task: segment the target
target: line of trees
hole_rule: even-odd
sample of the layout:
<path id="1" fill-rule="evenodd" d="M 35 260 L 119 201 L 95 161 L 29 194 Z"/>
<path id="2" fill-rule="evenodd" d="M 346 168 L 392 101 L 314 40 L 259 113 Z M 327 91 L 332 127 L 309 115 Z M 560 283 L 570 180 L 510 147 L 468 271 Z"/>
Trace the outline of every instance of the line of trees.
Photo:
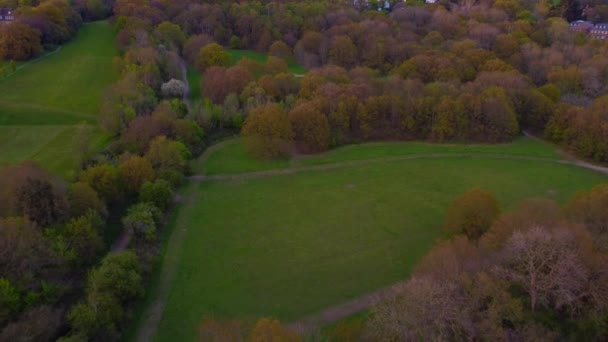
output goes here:
<path id="1" fill-rule="evenodd" d="M 526 200 L 510 212 L 499 214 L 496 201 L 491 195 L 478 189 L 471 190 L 455 201 L 446 219 L 445 228 L 456 235 L 435 247 L 421 262 L 409 281 L 400 288 L 392 299 L 376 307 L 361 335 L 380 340 L 587 340 L 604 340 L 608 334 L 605 323 L 608 312 L 608 283 L 606 225 L 607 185 L 602 185 L 575 197 L 562 208 L 550 200 Z"/>

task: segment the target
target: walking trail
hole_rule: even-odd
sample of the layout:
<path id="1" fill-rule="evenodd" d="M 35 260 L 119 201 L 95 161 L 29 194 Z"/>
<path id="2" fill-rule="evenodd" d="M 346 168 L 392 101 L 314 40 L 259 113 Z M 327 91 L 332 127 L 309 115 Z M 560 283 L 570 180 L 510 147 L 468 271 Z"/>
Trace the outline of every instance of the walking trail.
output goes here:
<path id="1" fill-rule="evenodd" d="M 191 181 L 199 182 L 206 181 L 228 181 L 254 179 L 283 175 L 288 175 L 312 171 L 326 171 L 381 163 L 420 159 L 457 158 L 479 158 L 507 160 L 536 161 L 575 166 L 599 172 L 608 175 L 608 167 L 596 165 L 576 158 L 566 153 L 562 152 L 564 159 L 557 159 L 517 155 L 477 153 L 433 153 L 369 159 L 319 165 L 303 166 L 235 174 L 226 174 L 208 175 L 200 174 L 189 177 Z M 185 227 L 175 230 L 172 234 L 167 249 L 167 253 L 163 261 L 159 283 L 153 302 L 148 305 L 138 331 L 137 342 L 150 341 L 155 334 L 162 317 L 172 282 L 176 274 L 180 251 L 187 231 Z M 315 331 L 324 326 L 356 314 L 396 295 L 399 288 L 406 282 L 401 282 L 389 287 L 372 292 L 344 303 L 329 307 L 319 312 L 302 318 L 287 325 L 291 329 L 305 335 Z M 525 133 L 528 137 L 535 138 L 527 133 Z M 175 227 L 181 227 L 178 223 Z"/>

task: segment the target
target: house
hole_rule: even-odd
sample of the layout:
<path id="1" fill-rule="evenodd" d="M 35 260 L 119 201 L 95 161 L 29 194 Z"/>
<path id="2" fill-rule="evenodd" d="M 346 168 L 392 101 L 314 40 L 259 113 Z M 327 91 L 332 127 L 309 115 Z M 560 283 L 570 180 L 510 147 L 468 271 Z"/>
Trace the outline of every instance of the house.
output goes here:
<path id="1" fill-rule="evenodd" d="M 603 40 L 606 40 L 608 37 L 608 23 L 599 23 L 594 26 L 589 32 L 591 36 L 591 37 Z"/>
<path id="2" fill-rule="evenodd" d="M 592 30 L 594 26 L 592 22 L 588 21 L 579 20 L 572 22 L 570 24 L 570 29 L 571 31 L 587 33 Z"/>
<path id="3" fill-rule="evenodd" d="M 0 8 L 0 22 L 14 21 L 14 16 L 11 9 L 7 8 Z"/>

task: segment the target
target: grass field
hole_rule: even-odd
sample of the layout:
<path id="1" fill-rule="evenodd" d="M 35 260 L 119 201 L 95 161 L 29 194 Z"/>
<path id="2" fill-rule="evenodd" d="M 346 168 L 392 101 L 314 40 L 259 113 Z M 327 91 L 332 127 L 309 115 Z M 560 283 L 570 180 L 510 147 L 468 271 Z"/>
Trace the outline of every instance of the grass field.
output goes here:
<path id="1" fill-rule="evenodd" d="M 43 167 L 56 174 L 68 177 L 72 177 L 76 165 L 75 140 L 78 134 L 87 133 L 95 145 L 103 141 L 103 136 L 97 126 L 99 109 L 105 89 L 117 78 L 112 71 L 112 59 L 117 52 L 114 46 L 114 30 L 108 22 L 97 22 L 83 25 L 74 40 L 66 44 L 58 51 L 38 60 L 32 61 L 10 77 L 0 80 L 0 165 L 28 160 L 35 160 Z"/>
<path id="2" fill-rule="evenodd" d="M 454 198 L 469 188 L 480 187 L 494 193 L 505 210 L 528 197 L 548 197 L 563 202 L 577 191 L 608 180 L 604 175 L 572 166 L 554 163 L 561 157 L 551 146 L 534 140 L 523 138 L 510 145 L 435 145 L 423 143 L 381 143 L 349 146 L 323 155 L 282 162 L 252 163 L 241 153 L 240 140 L 228 140 L 202 158 L 208 162 L 198 167 L 210 173 L 237 173 L 246 171 L 343 163 L 345 167 L 303 171 L 291 174 L 192 183 L 184 192 L 184 200 L 172 224 L 173 234 L 183 234 L 183 243 L 170 246 L 167 252 L 179 262 L 166 263 L 161 273 L 176 272 L 166 291 L 168 300 L 156 337 L 157 341 L 190 341 L 195 338 L 197 325 L 205 315 L 247 318 L 272 315 L 288 322 L 405 279 L 418 261 L 440 237 L 440 227 L 447 208 Z M 345 163 L 352 160 L 380 160 L 375 163 Z M 428 156 L 420 159 L 393 159 L 404 156 Z M 448 154 L 430 158 L 433 153 Z M 500 155 L 516 159 L 496 158 Z"/>

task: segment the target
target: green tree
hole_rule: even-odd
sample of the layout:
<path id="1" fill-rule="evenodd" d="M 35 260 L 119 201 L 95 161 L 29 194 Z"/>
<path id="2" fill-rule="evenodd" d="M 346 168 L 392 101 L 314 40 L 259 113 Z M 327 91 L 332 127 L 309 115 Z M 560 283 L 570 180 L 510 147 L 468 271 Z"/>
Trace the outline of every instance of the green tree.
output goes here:
<path id="1" fill-rule="evenodd" d="M 477 188 L 473 188 L 454 200 L 448 211 L 443 228 L 445 232 L 453 234 L 464 234 L 472 240 L 477 240 L 485 232 L 489 229 L 500 213 L 499 205 L 495 198 L 489 193 Z"/>
<path id="2" fill-rule="evenodd" d="M 126 230 L 129 230 L 135 233 L 137 237 L 141 237 L 147 241 L 151 241 L 155 239 L 157 226 L 156 225 L 159 220 L 161 215 L 159 209 L 151 203 L 146 202 L 144 203 L 139 203 L 132 206 L 128 209 L 127 214 L 122 220 L 123 225 Z"/>
<path id="3" fill-rule="evenodd" d="M 18 291 L 11 283 L 8 279 L 4 278 L 0 278 L 0 324 L 2 324 L 11 318 L 15 314 L 20 310 L 21 302 L 20 295 Z"/>
<path id="4" fill-rule="evenodd" d="M 232 61 L 232 56 L 220 45 L 216 43 L 212 43 L 206 45 L 200 49 L 198 59 L 196 65 L 197 70 L 202 73 L 205 72 L 208 67 L 214 66 L 227 67 L 231 65 Z"/>
<path id="5" fill-rule="evenodd" d="M 29 178 L 18 190 L 16 204 L 17 212 L 43 227 L 45 227 L 60 220 L 65 217 L 67 209 L 65 198 L 57 193 L 50 182 L 46 180 L 34 179 Z"/>
<path id="6" fill-rule="evenodd" d="M 96 261 L 100 251 L 104 248 L 104 244 L 99 232 L 98 227 L 95 227 L 95 218 L 89 215 L 75 218 L 69 221 L 61 231 L 61 235 L 65 243 L 67 249 L 73 252 L 74 257 L 71 261 L 78 266 L 83 265 L 88 265 Z"/>
<path id="7" fill-rule="evenodd" d="M 158 180 L 154 182 L 148 182 L 143 185 L 141 189 L 139 198 L 141 202 L 147 202 L 152 203 L 161 210 L 165 210 L 169 205 L 173 198 L 173 192 L 171 186 L 167 181 L 163 180 Z"/>
<path id="8" fill-rule="evenodd" d="M 121 173 L 118 167 L 108 164 L 97 164 L 86 169 L 82 172 L 79 178 L 81 181 L 87 184 L 96 191 L 99 196 L 107 203 L 120 202 L 124 191 L 124 184 Z"/>

